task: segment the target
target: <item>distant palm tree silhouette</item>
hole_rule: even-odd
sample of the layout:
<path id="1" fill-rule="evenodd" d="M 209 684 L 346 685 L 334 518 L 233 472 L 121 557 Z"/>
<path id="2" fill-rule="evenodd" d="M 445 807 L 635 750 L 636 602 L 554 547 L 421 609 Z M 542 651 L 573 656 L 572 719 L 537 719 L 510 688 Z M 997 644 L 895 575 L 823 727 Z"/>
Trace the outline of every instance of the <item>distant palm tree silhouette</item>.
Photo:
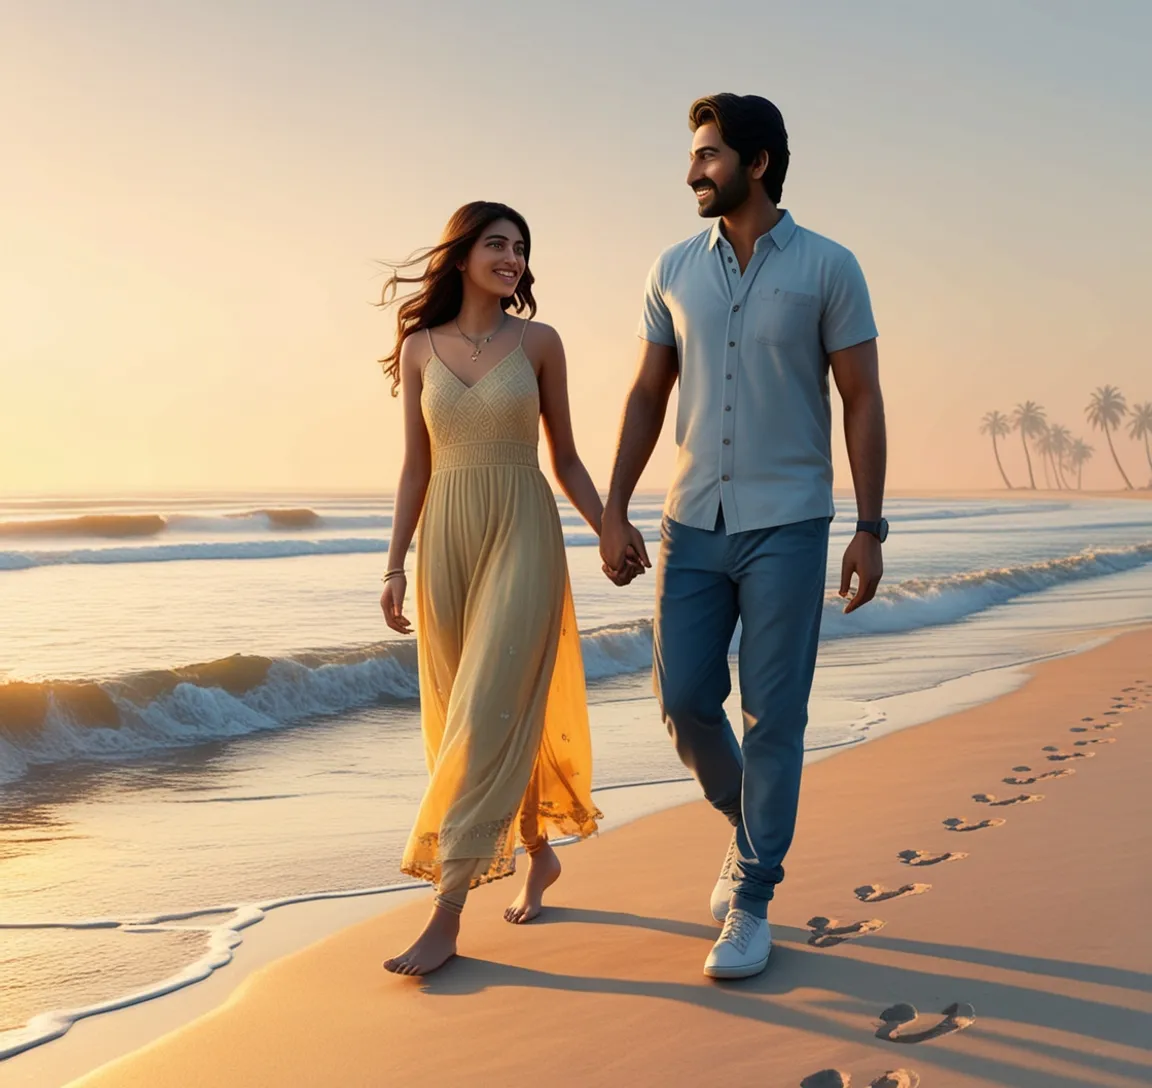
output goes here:
<path id="1" fill-rule="evenodd" d="M 1052 482 L 1049 472 L 1050 464 L 1053 464 L 1053 455 L 1052 432 L 1048 425 L 1044 424 L 1043 428 L 1034 439 L 1034 450 L 1040 455 L 1043 467 L 1046 488 L 1052 488 Z M 1059 486 L 1059 480 L 1056 485 Z"/>
<path id="2" fill-rule="evenodd" d="M 1129 412 L 1123 392 L 1110 385 L 1106 385 L 1095 390 L 1085 411 L 1089 422 L 1093 428 L 1104 431 L 1114 462 L 1124 481 L 1126 489 L 1133 489 L 1131 482 L 1124 471 L 1116 453 L 1111 436 L 1112 430 L 1118 428 L 1122 419 Z"/>
<path id="3" fill-rule="evenodd" d="M 1063 475 L 1065 459 L 1072 445 L 1072 435 L 1068 428 L 1062 425 L 1052 425 L 1049 430 L 1050 445 L 1051 449 L 1050 456 L 1052 457 L 1058 481 L 1061 487 L 1069 487 Z"/>
<path id="4" fill-rule="evenodd" d="M 1076 471 L 1077 477 L 1077 489 L 1082 489 L 1082 467 L 1093 456 L 1094 448 L 1082 439 L 1077 437 L 1071 444 L 1068 454 L 1068 461 L 1070 468 Z"/>
<path id="5" fill-rule="evenodd" d="M 1133 405 L 1131 409 L 1128 430 L 1129 435 L 1138 441 L 1142 439 L 1150 469 L 1152 471 L 1152 447 L 1149 442 L 1152 437 L 1152 401 Z M 1152 476 L 1148 487 L 1152 488 Z"/>
<path id="6" fill-rule="evenodd" d="M 1013 412 L 1013 427 L 1020 432 L 1025 452 L 1031 490 L 1036 488 L 1031 459 L 1028 447 L 1027 438 L 1036 437 L 1044 433 L 1047 428 L 1044 409 L 1039 405 L 1029 400 L 1017 405 Z"/>
<path id="7" fill-rule="evenodd" d="M 1008 436 L 1012 429 L 1011 422 L 1007 416 L 997 410 L 986 412 L 981 423 L 980 433 L 991 435 L 996 463 L 1006 488 L 1013 489 L 1003 467 L 998 448 L 998 438 Z"/>

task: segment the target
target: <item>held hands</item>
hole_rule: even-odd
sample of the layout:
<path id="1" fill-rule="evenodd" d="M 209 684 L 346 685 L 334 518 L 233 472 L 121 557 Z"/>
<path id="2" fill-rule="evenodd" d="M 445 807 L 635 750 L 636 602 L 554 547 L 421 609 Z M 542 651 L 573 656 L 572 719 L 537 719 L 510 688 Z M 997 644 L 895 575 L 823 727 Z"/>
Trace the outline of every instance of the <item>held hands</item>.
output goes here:
<path id="1" fill-rule="evenodd" d="M 600 550 L 603 572 L 616 586 L 625 586 L 651 566 L 642 535 L 626 518 L 605 514 L 602 520 L 600 539 Z"/>
<path id="2" fill-rule="evenodd" d="M 845 551 L 842 564 L 842 574 L 839 595 L 843 598 L 848 598 L 852 588 L 852 575 L 856 574 L 857 588 L 844 611 L 847 615 L 874 598 L 883 574 L 882 550 L 880 541 L 869 532 L 857 532 Z"/>
<path id="3" fill-rule="evenodd" d="M 392 629 L 402 634 L 412 634 L 411 622 L 404 616 L 402 609 L 406 588 L 406 578 L 403 574 L 389 577 L 385 583 L 380 602 L 386 623 Z"/>

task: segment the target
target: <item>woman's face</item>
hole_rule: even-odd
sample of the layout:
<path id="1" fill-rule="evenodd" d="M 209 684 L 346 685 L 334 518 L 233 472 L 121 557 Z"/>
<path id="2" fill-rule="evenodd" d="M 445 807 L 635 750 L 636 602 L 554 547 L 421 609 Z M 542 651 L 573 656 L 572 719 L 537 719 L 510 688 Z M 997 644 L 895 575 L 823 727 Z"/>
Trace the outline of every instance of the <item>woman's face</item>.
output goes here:
<path id="1" fill-rule="evenodd" d="M 487 226 L 473 246 L 462 269 L 464 276 L 482 291 L 503 298 L 512 297 L 526 268 L 525 243 L 522 233 L 511 221 L 500 219 Z"/>

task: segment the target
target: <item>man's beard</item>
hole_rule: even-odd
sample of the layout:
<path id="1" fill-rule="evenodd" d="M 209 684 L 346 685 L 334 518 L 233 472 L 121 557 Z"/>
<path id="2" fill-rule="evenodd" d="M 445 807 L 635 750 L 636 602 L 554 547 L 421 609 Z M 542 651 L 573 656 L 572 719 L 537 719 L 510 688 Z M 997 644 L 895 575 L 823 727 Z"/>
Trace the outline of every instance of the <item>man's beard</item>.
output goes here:
<path id="1" fill-rule="evenodd" d="M 750 182 L 743 173 L 737 172 L 727 183 L 718 188 L 712 183 L 712 199 L 701 202 L 698 208 L 698 214 L 702 217 L 712 218 L 729 215 L 746 202 L 750 194 Z"/>

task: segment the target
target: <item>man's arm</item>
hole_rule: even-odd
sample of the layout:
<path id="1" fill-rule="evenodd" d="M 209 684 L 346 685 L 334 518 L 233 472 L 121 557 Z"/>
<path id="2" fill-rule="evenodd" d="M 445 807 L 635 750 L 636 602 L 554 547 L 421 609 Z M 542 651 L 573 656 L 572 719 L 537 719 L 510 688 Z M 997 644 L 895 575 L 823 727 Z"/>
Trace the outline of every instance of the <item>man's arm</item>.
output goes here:
<path id="1" fill-rule="evenodd" d="M 605 506 L 601 539 L 601 555 L 607 570 L 614 573 L 623 570 L 629 546 L 646 567 L 651 566 L 641 534 L 628 523 L 628 504 L 659 438 L 665 417 L 669 398 L 678 376 L 678 358 L 675 346 L 643 341 L 637 374 L 626 401 L 608 497 Z"/>
<path id="2" fill-rule="evenodd" d="M 886 433 L 883 401 L 879 379 L 878 355 L 875 338 L 829 354 L 828 358 L 836 385 L 844 404 L 844 430 L 857 504 L 858 518 L 875 522 L 881 517 L 886 473 Z M 854 611 L 874 597 L 883 573 L 883 565 L 880 542 L 871 534 L 857 533 L 844 555 L 840 596 L 848 597 L 853 573 L 858 577 L 858 589 L 844 612 Z"/>

